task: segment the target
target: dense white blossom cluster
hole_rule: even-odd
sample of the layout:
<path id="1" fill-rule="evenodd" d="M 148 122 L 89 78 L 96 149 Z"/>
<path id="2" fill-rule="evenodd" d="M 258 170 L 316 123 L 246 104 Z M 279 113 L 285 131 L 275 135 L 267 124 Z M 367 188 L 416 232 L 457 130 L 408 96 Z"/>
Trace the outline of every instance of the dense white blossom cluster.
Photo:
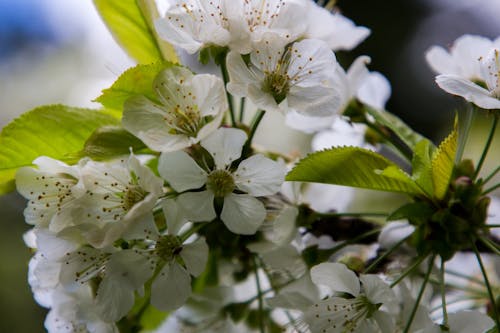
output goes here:
<path id="1" fill-rule="evenodd" d="M 342 219 L 340 197 L 348 201 L 351 192 L 331 186 L 285 182 L 285 176 L 296 161 L 292 158 L 253 147 L 252 140 L 265 112 L 277 112 L 288 126 L 314 135 L 312 150 L 322 150 L 338 144 L 368 148 L 355 148 L 372 159 L 365 163 L 346 164 L 344 170 L 376 164 L 373 175 L 384 177 L 384 184 L 407 184 L 420 176 L 387 171 L 385 158 L 374 161 L 378 142 L 365 141 L 366 129 L 385 119 L 379 133 L 395 133 L 384 109 L 392 89 L 383 74 L 368 71 L 369 56 L 358 57 L 346 71 L 337 61 L 334 51 L 353 49 L 371 33 L 337 12 L 332 12 L 308 0 L 173 0 L 154 26 L 160 38 L 191 54 L 209 54 L 222 69 L 222 77 L 210 74 L 196 74 L 182 65 L 168 64 L 149 83 L 153 94 L 135 94 L 124 101 L 121 126 L 143 143 L 143 148 L 103 160 L 86 156 L 72 165 L 47 157 L 38 157 L 31 166 L 19 168 L 16 178 L 17 189 L 28 201 L 24 216 L 33 229 L 25 236 L 27 245 L 37 250 L 30 263 L 29 282 L 38 303 L 50 309 L 45 325 L 50 333 L 86 332 L 90 333 L 135 332 L 150 304 L 157 310 L 171 313 L 164 330 L 183 332 L 274 332 L 280 328 L 289 332 L 336 333 L 425 333 L 434 332 L 483 333 L 496 324 L 484 311 L 457 311 L 436 315 L 431 306 L 440 292 L 429 281 L 440 280 L 439 255 L 444 263 L 447 253 L 435 244 L 421 251 L 422 238 L 439 230 L 437 214 L 429 218 L 429 228 L 425 230 L 410 218 L 387 225 L 381 233 L 377 223 Z M 500 109 L 500 42 L 465 35 L 448 51 L 436 46 L 426 54 L 431 67 L 440 74 L 436 79 L 440 87 L 485 109 Z M 245 99 L 258 109 L 250 125 L 236 119 L 235 97 L 243 111 Z M 417 188 L 401 186 L 396 192 L 412 191 L 412 198 L 430 197 L 427 184 L 418 182 Z M 375 248 L 359 241 L 366 236 L 348 223 L 369 227 L 367 236 L 380 234 Z M 419 205 L 425 215 L 428 203 L 444 202 L 444 195 Z M 416 151 L 422 147 L 400 140 Z M 327 231 L 338 222 L 344 227 Z"/>

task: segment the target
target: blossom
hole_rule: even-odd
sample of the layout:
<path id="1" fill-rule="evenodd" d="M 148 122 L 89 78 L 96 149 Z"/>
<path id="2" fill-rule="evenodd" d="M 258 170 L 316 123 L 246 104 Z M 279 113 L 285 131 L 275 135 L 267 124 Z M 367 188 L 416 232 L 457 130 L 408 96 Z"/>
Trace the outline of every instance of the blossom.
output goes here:
<path id="1" fill-rule="evenodd" d="M 341 97 L 335 85 L 338 64 L 333 53 L 324 42 L 318 40 L 306 39 L 288 46 L 276 35 L 267 33 L 263 40 L 257 43 L 254 50 L 250 55 L 250 61 L 247 65 L 238 53 L 230 52 L 227 57 L 227 66 L 230 78 L 227 88 L 234 96 L 247 97 L 258 107 L 264 110 L 280 111 L 285 113 L 294 110 L 299 113 L 314 116 L 328 116 L 334 113 L 342 102 Z"/>
<path id="2" fill-rule="evenodd" d="M 472 81 L 477 80 L 481 80 L 482 76 L 480 66 L 478 59 L 484 56 L 494 47 L 500 47 L 500 37 L 493 41 L 487 38 L 480 36 L 466 34 L 460 37 L 454 42 L 449 51 L 440 46 L 433 46 L 427 51 L 425 56 L 428 63 L 432 70 L 438 74 L 449 74 L 463 77 Z"/>
<path id="3" fill-rule="evenodd" d="M 444 74 L 436 76 L 436 82 L 442 89 L 451 94 L 460 96 L 484 109 L 500 109 L 500 66 L 499 53 L 500 47 L 489 50 L 488 54 L 479 59 L 480 69 L 480 82 L 485 83 L 486 89 L 469 79 L 453 74 Z"/>
<path id="4" fill-rule="evenodd" d="M 178 196 L 177 201 L 186 213 L 186 218 L 192 221 L 212 221 L 217 215 L 214 206 L 214 199 L 223 199 L 223 206 L 219 217 L 232 232 L 242 234 L 254 234 L 264 220 L 266 215 L 264 204 L 254 197 L 270 195 L 276 193 L 284 180 L 285 170 L 279 163 L 267 158 L 260 154 L 254 155 L 240 162 L 236 170 L 232 169 L 232 163 L 240 158 L 243 146 L 246 140 L 246 134 L 241 130 L 229 128 L 221 128 L 205 139 L 201 141 L 201 146 L 206 149 L 213 158 L 214 166 L 204 170 L 184 151 L 163 153 L 160 157 L 158 170 L 161 176 L 170 183 L 171 187 L 178 192 L 185 192 Z M 199 191 L 186 191 L 199 189 Z"/>
<path id="5" fill-rule="evenodd" d="M 122 123 L 124 128 L 139 138 L 151 149 L 162 152 L 174 151 L 188 147 L 204 138 L 212 132 L 219 126 L 228 107 L 223 82 L 216 76 L 208 74 L 193 75 L 189 70 L 181 67 L 174 66 L 161 72 L 154 81 L 154 87 L 160 103 L 156 103 L 143 96 L 135 96 L 125 102 Z"/>
<path id="6" fill-rule="evenodd" d="M 326 286 L 333 291 L 350 295 L 350 297 L 332 296 L 318 302 L 308 309 L 305 314 L 305 320 L 309 325 L 312 332 L 364 332 L 368 333 L 379 332 L 394 332 L 394 323 L 392 317 L 387 311 L 396 301 L 394 293 L 377 275 L 360 275 L 359 280 L 354 273 L 347 269 L 345 265 L 337 263 L 323 263 L 311 268 L 312 281 L 316 284 Z"/>
<path id="7" fill-rule="evenodd" d="M 327 43 L 330 48 L 335 51 L 340 50 L 350 50 L 354 48 L 370 35 L 370 29 L 361 26 L 357 26 L 349 19 L 338 12 L 331 12 L 311 1 L 307 1 L 309 5 L 307 9 L 307 22 L 308 26 L 305 36 L 307 38 L 320 39 Z"/>
<path id="8" fill-rule="evenodd" d="M 23 167 L 19 169 L 16 175 L 16 184 L 18 192 L 28 200 L 28 204 L 24 212 L 25 219 L 27 223 L 41 227 L 47 227 L 55 231 L 59 231 L 64 224 L 64 217 L 61 217 L 61 212 L 73 203 L 77 196 L 74 190 L 79 181 L 79 171 L 77 166 L 69 166 L 64 163 L 51 158 L 42 156 L 38 158 L 33 162 L 37 167 L 37 169 L 30 167 Z"/>
<path id="9" fill-rule="evenodd" d="M 194 0 L 176 0 L 171 3 L 164 16 L 156 21 L 155 25 L 160 37 L 192 54 L 203 48 L 214 45 L 227 48 L 241 54 L 248 54 L 252 49 L 252 42 L 260 40 L 265 32 L 273 32 L 279 34 L 290 42 L 301 36 L 307 29 L 306 21 L 300 21 L 306 9 L 306 2 L 299 0 L 247 0 L 243 1 L 225 0 L 202 1 Z"/>
<path id="10" fill-rule="evenodd" d="M 84 161 L 81 170 L 81 181 L 84 192 L 79 199 L 78 204 L 71 208 L 67 215 L 70 220 L 66 225 L 80 225 L 82 234 L 89 243 L 96 247 L 104 247 L 111 244 L 129 229 L 133 228 L 137 221 L 143 219 L 152 214 L 152 210 L 158 198 L 162 192 L 163 181 L 158 177 L 147 167 L 141 164 L 133 154 L 126 160 L 116 160 L 108 162 L 95 162 L 90 160 Z"/>
<path id="11" fill-rule="evenodd" d="M 377 110 L 383 110 L 388 99 L 391 93 L 391 87 L 389 82 L 381 73 L 370 71 L 366 67 L 372 60 L 367 56 L 359 56 L 354 61 L 346 72 L 339 65 L 336 71 L 335 81 L 335 85 L 340 97 L 340 103 L 336 112 L 337 114 L 341 114 L 349 104 L 354 99 L 368 106 Z M 337 117 L 335 113 L 328 117 L 311 117 L 311 115 L 303 115 L 292 111 L 287 116 L 286 122 L 291 127 L 306 132 L 312 132 L 322 130 L 327 130 L 327 133 L 320 135 L 328 137 L 336 131 L 336 123 Z M 320 146 L 331 146 L 338 143 L 333 141 L 328 144 L 320 144 Z M 351 126 L 353 133 L 360 132 L 360 126 L 356 129 Z"/>

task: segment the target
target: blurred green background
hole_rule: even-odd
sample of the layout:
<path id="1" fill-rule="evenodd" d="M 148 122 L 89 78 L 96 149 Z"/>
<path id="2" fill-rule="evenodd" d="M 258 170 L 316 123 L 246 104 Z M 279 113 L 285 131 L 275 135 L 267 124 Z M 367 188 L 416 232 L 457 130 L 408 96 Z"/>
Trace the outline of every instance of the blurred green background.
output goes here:
<path id="1" fill-rule="evenodd" d="M 118 75 L 132 63 L 119 49 L 105 29 L 94 10 L 91 1 L 43 0 L 0 0 L 0 129 L 22 112 L 42 104 L 62 103 L 81 106 L 98 106 L 91 102 L 101 89 L 109 86 Z M 492 38 L 500 35 L 500 22 L 495 14 L 500 12 L 500 3 L 496 0 L 339 0 L 338 4 L 342 12 L 358 24 L 369 27 L 373 34 L 353 52 L 337 54 L 340 60 L 347 66 L 357 55 L 366 54 L 372 57 L 370 69 L 382 72 L 392 84 L 393 93 L 388 105 L 389 110 L 399 115 L 415 128 L 436 141 L 442 139 L 452 126 L 454 109 L 462 107 L 462 102 L 444 93 L 433 82 L 434 75 L 425 63 L 424 51 L 432 45 L 450 45 L 459 36 L 466 33 L 478 34 Z M 22 235 L 30 227 L 23 222 L 24 199 L 14 193 L 0 197 L 0 333 L 31 333 L 44 332 L 43 325 L 45 311 L 34 303 L 26 278 L 30 251 L 23 245 Z M 478 115 L 467 154 L 477 157 L 487 133 L 489 118 Z M 498 134 L 484 171 L 491 170 L 493 162 L 497 165 L 500 155 L 500 142 Z"/>

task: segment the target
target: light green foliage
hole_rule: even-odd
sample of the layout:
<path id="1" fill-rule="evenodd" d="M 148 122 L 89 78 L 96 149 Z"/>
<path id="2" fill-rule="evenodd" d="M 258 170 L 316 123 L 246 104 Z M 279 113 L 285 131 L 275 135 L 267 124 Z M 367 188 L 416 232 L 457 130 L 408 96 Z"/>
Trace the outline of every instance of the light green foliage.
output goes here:
<path id="1" fill-rule="evenodd" d="M 119 126 L 106 126 L 95 130 L 85 143 L 83 151 L 81 152 L 82 156 L 87 156 L 93 159 L 107 159 L 122 155 L 128 155 L 130 152 L 130 147 L 136 153 L 140 150 L 146 148 L 146 147 L 142 141 Z"/>
<path id="2" fill-rule="evenodd" d="M 455 120 L 455 125 L 453 130 L 444 141 L 443 140 L 432 156 L 432 178 L 434 186 L 434 196 L 439 200 L 443 199 L 447 191 L 450 180 L 453 173 L 455 156 L 457 150 L 458 138 L 457 120 Z"/>
<path id="3" fill-rule="evenodd" d="M 415 149 L 413 154 L 412 167 L 412 177 L 415 181 L 425 192 L 427 196 L 432 197 L 434 194 L 434 186 L 433 182 L 431 158 L 433 152 L 434 146 L 429 140 L 423 139 L 415 145 Z"/>
<path id="4" fill-rule="evenodd" d="M 384 191 L 406 193 L 412 195 L 421 195 L 422 192 L 410 177 L 389 160 L 378 154 L 369 150 L 356 147 L 338 147 L 311 154 L 299 162 L 298 164 L 287 176 L 287 181 L 302 181 L 341 185 Z"/>
<path id="5" fill-rule="evenodd" d="M 150 99 L 155 100 L 157 99 L 156 95 L 153 89 L 153 82 L 155 78 L 161 71 L 174 65 L 169 62 L 160 62 L 162 61 L 147 65 L 138 65 L 125 71 L 113 84 L 111 87 L 102 91 L 102 95 L 95 100 L 106 107 L 118 110 L 122 110 L 124 102 L 130 97 L 138 95 L 143 95 Z"/>
<path id="6" fill-rule="evenodd" d="M 147 64 L 163 59 L 175 62 L 177 62 L 177 57 L 172 46 L 158 39 L 151 27 L 151 23 L 157 16 L 156 9 L 153 2 L 149 1 L 125 0 L 94 0 L 94 3 L 100 15 L 113 35 L 115 39 L 130 56 L 140 63 Z"/>
<path id="7" fill-rule="evenodd" d="M 15 188 L 14 183 L 15 172 L 19 167 L 31 165 L 33 160 L 40 156 L 47 156 L 71 163 L 75 161 L 76 153 L 82 149 L 87 138 L 98 128 L 105 125 L 117 125 L 120 119 L 108 112 L 95 110 L 69 107 L 61 105 L 50 105 L 37 108 L 24 114 L 5 127 L 0 135 L 0 194 L 10 192 Z"/>

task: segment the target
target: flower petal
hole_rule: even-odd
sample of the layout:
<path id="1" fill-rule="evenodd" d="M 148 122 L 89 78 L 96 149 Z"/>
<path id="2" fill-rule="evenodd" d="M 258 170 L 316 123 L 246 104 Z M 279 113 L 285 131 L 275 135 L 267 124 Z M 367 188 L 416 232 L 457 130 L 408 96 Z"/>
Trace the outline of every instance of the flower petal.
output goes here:
<path id="1" fill-rule="evenodd" d="M 363 103 L 367 105 L 376 109 L 383 110 L 385 107 L 385 105 L 391 94 L 391 87 L 389 81 L 383 75 L 378 72 L 370 72 L 368 76 L 358 89 L 356 95 L 359 100 Z"/>
<path id="2" fill-rule="evenodd" d="M 200 237 L 195 241 L 191 243 L 183 245 L 180 254 L 186 266 L 187 270 L 191 275 L 196 276 L 200 275 L 205 269 L 208 258 L 209 249 L 204 237 Z"/>
<path id="3" fill-rule="evenodd" d="M 272 160 L 260 154 L 256 154 L 241 162 L 234 174 L 235 185 L 241 190 L 253 196 L 264 196 L 274 194 L 278 192 L 284 180 L 286 172 L 285 166 L 278 162 Z"/>
<path id="4" fill-rule="evenodd" d="M 186 153 L 182 151 L 176 151 L 178 152 L 162 153 L 159 159 L 158 171 L 161 176 L 170 183 L 170 184 L 176 191 L 181 192 L 190 189 L 197 189 L 204 185 L 206 182 L 207 173 Z"/>
<path id="5" fill-rule="evenodd" d="M 161 311 L 167 311 L 176 309 L 184 305 L 191 293 L 191 278 L 187 271 L 175 261 L 166 264 L 152 283 L 151 298 L 151 303 Z"/>
<path id="6" fill-rule="evenodd" d="M 168 234 L 173 235 L 177 235 L 182 226 L 188 221 L 184 215 L 180 206 L 176 200 L 172 199 L 167 199 L 162 202 L 162 208 L 166 219 L 167 229 Z"/>
<path id="7" fill-rule="evenodd" d="M 500 100 L 491 97 L 489 92 L 485 89 L 468 80 L 456 75 L 440 75 L 435 78 L 437 83 L 442 89 L 451 94 L 460 96 L 484 109 L 500 109 Z"/>
<path id="8" fill-rule="evenodd" d="M 489 317 L 479 312 L 475 311 L 461 311 L 461 312 L 449 314 L 449 319 L 450 331 L 454 333 L 482 333 L 487 331 L 492 328 L 495 324 L 493 320 Z"/>
<path id="9" fill-rule="evenodd" d="M 238 234 L 254 234 L 264 221 L 266 214 L 265 208 L 262 202 L 251 196 L 246 194 L 236 194 L 232 193 L 224 198 L 224 203 L 221 215 L 221 219 L 229 230 Z"/>
<path id="10" fill-rule="evenodd" d="M 194 222 L 207 222 L 211 221 L 216 217 L 216 213 L 214 207 L 214 194 L 210 191 L 203 191 L 199 192 L 189 192 L 181 194 L 178 198 L 177 201 L 179 205 L 182 209 L 182 213 L 185 217 L 187 219 Z"/>
<path id="11" fill-rule="evenodd" d="M 359 281 L 355 273 L 347 268 L 344 264 L 336 263 L 322 263 L 311 268 L 311 277 L 313 282 L 318 285 L 324 285 L 328 287 L 333 291 L 338 292 L 346 292 L 353 296 L 358 296 L 360 291 L 360 286 Z"/>
<path id="12" fill-rule="evenodd" d="M 205 139 L 201 141 L 201 145 L 212 155 L 217 169 L 224 169 L 234 161 L 240 157 L 243 146 L 247 138 L 247 136 L 244 131 L 233 128 L 220 128 Z"/>
<path id="13" fill-rule="evenodd" d="M 367 275 L 360 275 L 360 280 L 363 287 L 365 293 L 369 301 L 373 304 L 388 304 L 396 302 L 396 297 L 392 289 L 377 276 L 375 275 L 369 274 Z"/>

